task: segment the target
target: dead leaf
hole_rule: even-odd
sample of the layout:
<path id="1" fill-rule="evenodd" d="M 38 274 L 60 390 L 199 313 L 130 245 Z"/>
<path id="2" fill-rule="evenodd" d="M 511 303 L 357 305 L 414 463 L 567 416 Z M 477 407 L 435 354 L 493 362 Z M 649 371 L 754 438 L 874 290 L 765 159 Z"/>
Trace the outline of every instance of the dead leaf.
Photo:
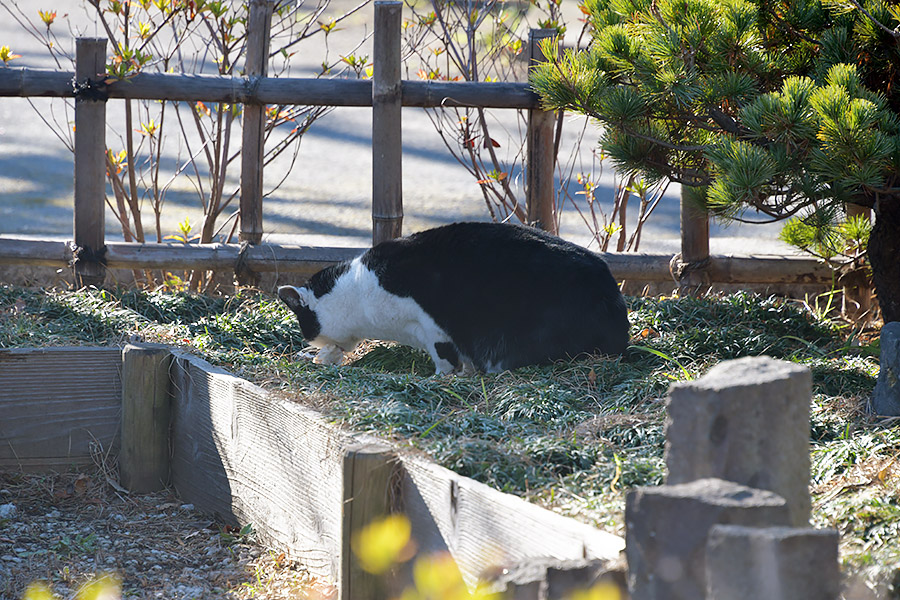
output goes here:
<path id="1" fill-rule="evenodd" d="M 86 492 L 88 487 L 89 479 L 87 475 L 79 475 L 71 485 L 73 495 L 82 495 Z"/>

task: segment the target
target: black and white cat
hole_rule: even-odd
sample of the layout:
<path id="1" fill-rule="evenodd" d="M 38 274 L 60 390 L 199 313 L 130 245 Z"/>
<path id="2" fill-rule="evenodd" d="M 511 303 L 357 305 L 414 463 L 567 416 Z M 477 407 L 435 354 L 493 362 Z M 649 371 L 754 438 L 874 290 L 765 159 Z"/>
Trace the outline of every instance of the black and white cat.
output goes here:
<path id="1" fill-rule="evenodd" d="M 328 267 L 311 277 L 304 287 L 281 286 L 277 294 L 296 314 L 304 337 L 312 346 L 320 348 L 315 362 L 335 365 L 363 339 L 389 340 L 425 350 L 432 357 L 438 374 L 477 369 L 491 373 L 588 353 L 621 354 L 629 342 L 629 324 L 624 299 L 604 260 L 584 248 L 535 229 L 497 223 L 456 223 L 379 244 L 351 261 Z"/>

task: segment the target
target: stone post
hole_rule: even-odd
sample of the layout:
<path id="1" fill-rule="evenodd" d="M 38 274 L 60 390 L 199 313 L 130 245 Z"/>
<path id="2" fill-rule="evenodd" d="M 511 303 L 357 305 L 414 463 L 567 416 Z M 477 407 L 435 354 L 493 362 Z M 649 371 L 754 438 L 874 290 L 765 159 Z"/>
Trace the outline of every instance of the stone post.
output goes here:
<path id="1" fill-rule="evenodd" d="M 750 357 L 720 363 L 699 380 L 674 384 L 669 391 L 666 428 L 666 462 L 668 470 L 667 484 L 679 484 L 709 477 L 719 478 L 755 488 L 773 491 L 785 499 L 791 515 L 790 524 L 800 528 L 808 525 L 811 503 L 808 488 L 810 477 L 809 437 L 810 427 L 811 375 L 807 367 L 766 357 Z"/>
<path id="2" fill-rule="evenodd" d="M 841 591 L 841 579 L 838 558 L 838 532 L 832 529 L 788 528 L 780 527 L 760 528 L 731 525 L 715 525 L 710 532 L 707 544 L 706 564 L 707 582 L 707 598 L 718 600 L 837 600 Z"/>
<path id="3" fill-rule="evenodd" d="M 787 525 L 790 519 L 788 507 L 784 499 L 769 491 L 754 489 L 721 479 L 703 479 L 686 484 L 639 488 L 629 493 L 626 499 L 626 552 L 628 564 L 628 585 L 632 600 L 695 600 L 704 598 L 706 589 L 706 551 L 708 531 L 716 524 L 735 524 L 751 526 Z"/>

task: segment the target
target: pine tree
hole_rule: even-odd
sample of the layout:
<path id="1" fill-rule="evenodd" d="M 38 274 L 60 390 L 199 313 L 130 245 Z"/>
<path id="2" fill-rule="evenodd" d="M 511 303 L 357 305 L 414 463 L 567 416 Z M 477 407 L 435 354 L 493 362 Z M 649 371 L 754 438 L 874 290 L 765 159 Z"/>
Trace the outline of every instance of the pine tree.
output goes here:
<path id="1" fill-rule="evenodd" d="M 563 53 L 558 61 L 533 68 L 530 80 L 547 108 L 573 110 L 595 117 L 602 125 L 601 144 L 619 169 L 652 178 L 664 177 L 706 190 L 705 204 L 714 214 L 737 219 L 747 210 L 756 210 L 777 220 L 799 215 L 815 228 L 832 227 L 851 204 L 872 208 L 877 218 L 868 241 L 868 258 L 885 321 L 900 320 L 900 52 L 900 6 L 872 0 L 861 5 L 852 0 L 598 0 L 586 0 L 584 8 L 594 32 L 588 51 Z"/>

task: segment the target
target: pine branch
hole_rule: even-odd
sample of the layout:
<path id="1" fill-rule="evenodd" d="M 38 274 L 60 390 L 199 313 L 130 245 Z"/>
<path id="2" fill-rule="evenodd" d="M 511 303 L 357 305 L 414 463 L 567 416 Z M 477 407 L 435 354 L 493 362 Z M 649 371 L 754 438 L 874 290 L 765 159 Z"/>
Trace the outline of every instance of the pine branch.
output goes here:
<path id="1" fill-rule="evenodd" d="M 900 37 L 900 25 L 893 29 L 888 28 L 877 19 L 856 0 L 850 0 L 850 2 L 872 22 L 881 29 L 896 39 Z"/>
<path id="2" fill-rule="evenodd" d="M 667 149 L 682 152 L 701 152 L 706 150 L 711 146 L 707 145 L 681 145 L 643 134 L 634 130 L 626 125 L 622 124 L 614 124 L 618 127 L 626 134 L 660 146 Z M 591 115 L 599 120 L 603 120 L 600 115 Z"/>
<path id="3" fill-rule="evenodd" d="M 818 40 L 810 37 L 795 28 L 788 22 L 780 16 L 774 9 L 771 14 L 778 22 L 782 24 L 791 35 L 794 35 L 807 42 L 817 46 L 822 46 L 823 44 Z M 855 5 L 855 0 L 851 0 Z"/>
<path id="4" fill-rule="evenodd" d="M 709 117 L 724 131 L 738 137 L 743 137 L 750 133 L 746 128 L 742 127 L 731 117 L 719 109 L 711 108 L 709 111 Z"/>

